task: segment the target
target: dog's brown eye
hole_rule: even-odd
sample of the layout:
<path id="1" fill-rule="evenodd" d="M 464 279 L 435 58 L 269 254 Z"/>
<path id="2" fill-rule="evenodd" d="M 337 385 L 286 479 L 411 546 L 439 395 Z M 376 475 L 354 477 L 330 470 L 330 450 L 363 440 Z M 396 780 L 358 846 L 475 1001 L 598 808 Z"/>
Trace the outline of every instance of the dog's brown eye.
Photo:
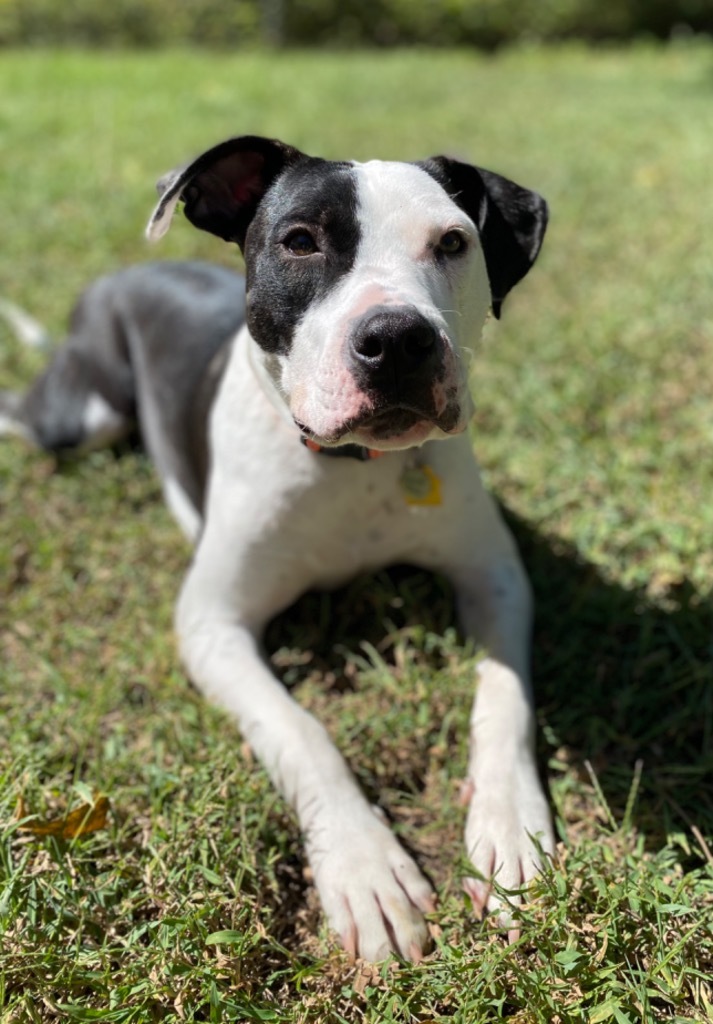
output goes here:
<path id="1" fill-rule="evenodd" d="M 445 233 L 441 238 L 438 245 L 439 251 L 446 255 L 450 256 L 459 254 L 465 251 L 467 244 L 465 237 L 458 231 L 452 230 Z"/>
<path id="2" fill-rule="evenodd" d="M 288 235 L 283 244 L 294 255 L 299 257 L 303 256 L 307 256 L 318 252 L 318 247 L 314 239 L 310 233 L 303 229 L 299 229 Z"/>

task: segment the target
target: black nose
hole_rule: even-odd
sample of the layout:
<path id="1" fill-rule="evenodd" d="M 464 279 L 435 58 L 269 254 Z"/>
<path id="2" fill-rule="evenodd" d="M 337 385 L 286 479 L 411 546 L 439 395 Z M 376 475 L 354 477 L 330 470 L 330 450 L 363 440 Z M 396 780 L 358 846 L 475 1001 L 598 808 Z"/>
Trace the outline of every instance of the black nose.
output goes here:
<path id="1" fill-rule="evenodd" d="M 355 367 L 373 383 L 379 384 L 407 382 L 408 378 L 429 374 L 441 358 L 441 342 L 438 332 L 428 320 L 415 310 L 390 310 L 382 308 L 367 314 L 359 323 L 351 338 L 351 352 Z"/>

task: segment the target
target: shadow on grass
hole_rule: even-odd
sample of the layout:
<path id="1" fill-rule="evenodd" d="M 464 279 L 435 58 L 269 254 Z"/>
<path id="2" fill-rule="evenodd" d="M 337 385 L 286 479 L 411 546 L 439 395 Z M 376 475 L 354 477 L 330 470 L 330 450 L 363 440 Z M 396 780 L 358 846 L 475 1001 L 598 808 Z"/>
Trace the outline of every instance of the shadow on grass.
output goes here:
<path id="1" fill-rule="evenodd" d="M 541 536 L 526 523 L 506 511 L 506 517 L 516 537 L 535 590 L 536 610 L 533 662 L 543 760 L 560 747 L 569 765 L 587 779 L 584 761 L 591 762 L 615 818 L 621 823 L 638 761 L 642 761 L 642 776 L 633 821 L 657 847 L 673 831 L 688 831 L 693 825 L 710 838 L 713 833 L 713 609 L 685 584 L 670 595 L 665 605 L 654 604 L 639 591 L 625 590 L 604 578 L 597 568 L 583 561 L 571 546 Z M 361 578 L 332 595 L 308 594 L 270 626 L 266 643 L 279 672 L 289 686 L 317 673 L 326 687 L 341 691 L 354 683 L 344 651 L 358 651 L 363 639 L 390 656 L 383 644 L 385 629 L 421 625 L 439 635 L 453 624 L 453 602 L 447 582 L 421 571 L 399 566 L 375 577 Z"/>
<path id="2" fill-rule="evenodd" d="M 638 590 L 626 590 L 604 579 L 596 567 L 582 561 L 573 548 L 560 542 L 555 545 L 509 514 L 509 518 L 535 587 L 537 606 L 534 643 L 534 672 L 540 718 L 552 732 L 554 740 L 567 746 L 575 764 L 590 759 L 615 817 L 621 821 L 631 788 L 636 761 L 641 761 L 643 771 L 634 820 L 654 842 L 662 841 L 669 832 L 697 826 L 705 836 L 713 834 L 713 676 L 713 605 L 701 599 L 686 582 L 670 594 L 665 606 L 654 604 Z"/>

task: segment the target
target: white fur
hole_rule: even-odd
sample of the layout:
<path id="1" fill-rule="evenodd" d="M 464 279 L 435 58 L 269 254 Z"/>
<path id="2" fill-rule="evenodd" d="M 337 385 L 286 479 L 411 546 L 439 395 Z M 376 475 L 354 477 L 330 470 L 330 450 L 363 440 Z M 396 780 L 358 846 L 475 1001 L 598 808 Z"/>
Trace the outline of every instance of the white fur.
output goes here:
<path id="1" fill-rule="evenodd" d="M 427 172 L 413 165 L 377 161 L 356 165 L 361 238 L 353 268 L 329 295 L 309 309 L 294 334 L 289 357 L 266 357 L 266 365 L 295 418 L 306 425 L 317 438 L 327 439 L 336 434 L 344 422 L 370 409 L 370 399 L 358 389 L 348 363 L 347 334 L 350 324 L 375 304 L 414 308 L 432 324 L 445 344 L 448 376 L 439 388 L 456 388 L 461 413 L 454 433 L 464 429 L 472 411 L 467 381 L 468 360 L 464 353 L 478 338 L 490 304 L 488 279 L 475 225 Z M 469 252 L 443 270 L 434 257 L 433 248 L 447 231 L 458 229 L 469 241 Z M 447 436 L 435 425 L 418 426 L 414 436 L 400 437 L 379 447 L 403 447 Z M 357 432 L 343 436 L 342 441 L 370 445 L 370 438 Z"/>
<path id="2" fill-rule="evenodd" d="M 119 413 L 100 395 L 96 393 L 91 393 L 86 401 L 82 417 L 82 425 L 84 439 L 78 450 L 84 452 L 111 444 L 125 436 L 129 426 L 127 419 Z"/>

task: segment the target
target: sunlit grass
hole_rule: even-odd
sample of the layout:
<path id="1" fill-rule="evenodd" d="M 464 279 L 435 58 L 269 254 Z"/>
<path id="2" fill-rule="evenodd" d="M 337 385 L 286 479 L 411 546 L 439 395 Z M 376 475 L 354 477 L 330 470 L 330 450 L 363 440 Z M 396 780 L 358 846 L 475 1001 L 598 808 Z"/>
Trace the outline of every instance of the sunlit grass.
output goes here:
<path id="1" fill-rule="evenodd" d="M 9 1021 L 426 1021 L 607 1022 L 711 1019 L 713 888 L 713 705 L 710 592 L 713 579 L 713 272 L 710 170 L 713 160 L 713 50 L 684 46 L 666 51 L 531 50 L 482 59 L 474 53 L 157 55 L 4 53 L 0 57 L 0 195 L 4 212 L 0 294 L 26 307 L 60 334 L 76 294 L 92 277 L 136 260 L 198 256 L 236 265 L 236 254 L 179 223 L 159 250 L 148 250 L 141 237 L 158 175 L 221 138 L 250 131 L 280 137 L 316 155 L 415 158 L 446 151 L 507 174 L 547 196 L 553 215 L 543 256 L 488 335 L 474 367 L 475 446 L 492 488 L 506 506 L 539 597 L 534 656 L 540 723 L 540 753 L 561 837 L 561 861 L 523 912 L 523 937 L 514 949 L 473 917 L 460 891 L 463 771 L 473 663 L 452 634 L 450 596 L 441 581 L 400 574 L 355 583 L 344 595 L 308 598 L 270 631 L 272 658 L 298 696 L 324 718 L 369 794 L 377 796 L 439 891 L 434 954 L 418 967 L 353 965 L 328 941 L 304 867 L 295 824 L 225 718 L 194 695 L 178 667 L 171 630 L 172 602 L 190 553 L 163 508 L 157 482 L 141 454 L 98 454 L 63 470 L 14 441 L 0 444 L 0 815 L 0 1016 Z M 18 795 L 42 817 L 57 816 L 95 792 L 109 794 L 109 828 L 72 842 L 27 838 L 13 822 Z M 24 383 L 42 362 L 1 333 L 0 387 Z"/>

